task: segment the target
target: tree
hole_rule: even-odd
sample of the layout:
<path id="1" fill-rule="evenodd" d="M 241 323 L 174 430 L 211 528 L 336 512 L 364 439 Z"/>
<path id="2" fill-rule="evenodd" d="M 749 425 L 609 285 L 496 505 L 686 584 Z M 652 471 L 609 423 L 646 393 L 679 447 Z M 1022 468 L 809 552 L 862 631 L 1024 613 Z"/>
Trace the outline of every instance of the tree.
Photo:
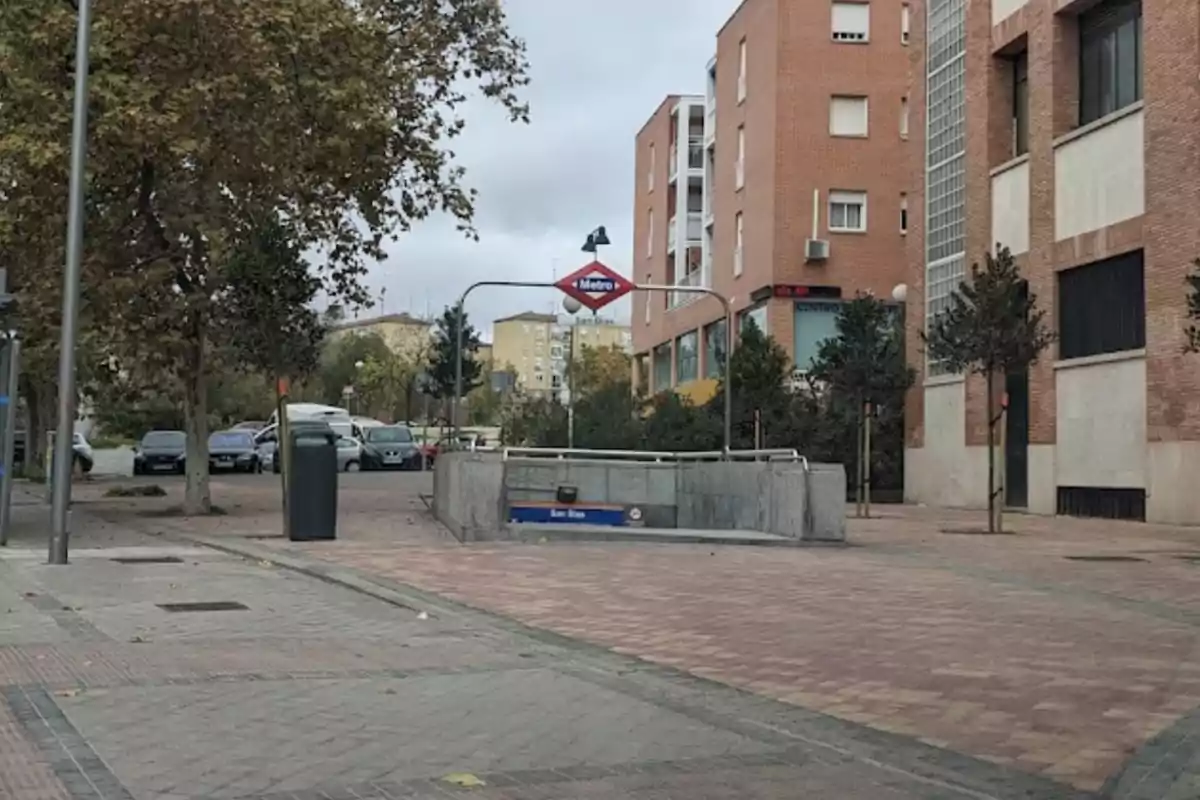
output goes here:
<path id="1" fill-rule="evenodd" d="M 420 363 L 390 349 L 386 353 L 371 355 L 363 363 L 363 367 L 359 370 L 356 387 L 362 399 L 373 412 L 378 411 L 389 421 L 410 420 L 411 400 L 410 394 L 423 367 Z"/>
<path id="2" fill-rule="evenodd" d="M 623 378 L 593 384 L 586 394 L 574 398 L 575 414 L 575 443 L 577 447 L 587 449 L 631 450 L 642 448 L 644 435 L 639 402 L 632 390 L 631 375 L 627 373 Z"/>
<path id="3" fill-rule="evenodd" d="M 458 111 L 473 83 L 518 121 L 528 115 L 517 94 L 527 81 L 523 44 L 507 32 L 502 5 L 494 0 L 465 0 L 433 4 L 419 0 L 310 0 L 302 5 L 221 0 L 162 0 L 158 2 L 105 3 L 93 26 L 87 224 L 90 258 L 104 270 L 91 309 L 126 369 L 137 369 L 180 399 L 188 422 L 188 463 L 207 464 L 206 403 L 228 263 L 244 223 L 276 214 L 287 220 L 300 247 L 321 251 L 327 294 L 357 304 L 366 300 L 359 280 L 371 260 L 383 258 L 383 241 L 436 211 L 449 212 L 470 236 L 474 200 L 447 144 L 465 125 Z M 61 197 L 37 187 L 47 164 L 67 164 L 75 25 L 75 5 L 57 0 L 26 0 L 0 6 L 0 171 L 7 194 L 23 194 L 26 220 L 62 211 Z M 206 471 L 189 471 L 184 510 L 203 513 L 211 505 Z M 66 185 L 61 172 L 51 186 Z"/>
<path id="4" fill-rule="evenodd" d="M 671 391 L 656 394 L 650 401 L 650 407 L 644 420 L 643 435 L 644 446 L 649 450 L 670 452 L 719 450 L 722 446 L 722 434 L 721 417 L 694 405 L 689 399 Z"/>
<path id="5" fill-rule="evenodd" d="M 380 335 L 372 332 L 350 332 L 334 337 L 327 338 L 323 346 L 317 367 L 310 379 L 311 387 L 303 391 L 306 397 L 331 405 L 341 405 L 345 399 L 344 393 L 347 387 L 357 388 L 360 377 L 358 364 L 365 364 L 369 361 L 387 359 L 391 352 L 387 344 Z"/>
<path id="6" fill-rule="evenodd" d="M 987 253 L 984 267 L 972 265 L 970 279 L 962 282 L 951 298 L 949 307 L 934 318 L 923 335 L 929 359 L 951 372 L 968 372 L 984 376 L 986 383 L 987 440 L 988 450 L 988 531 L 994 533 L 998 526 L 995 456 L 995 427 L 1004 416 L 995 414 L 995 377 L 1026 371 L 1053 341 L 1053 336 L 1046 328 L 1043 311 L 1037 307 L 1036 297 L 1018 271 L 1011 252 L 1005 247 L 1000 247 L 995 256 Z"/>
<path id="7" fill-rule="evenodd" d="M 444 401 L 453 399 L 456 390 L 457 362 L 461 357 L 462 384 L 461 391 L 464 397 L 481 383 L 482 366 L 475 358 L 481 343 L 480 337 L 470 322 L 467 314 L 457 305 L 445 309 L 442 316 L 437 320 L 425 390 L 431 397 Z M 462 349 L 458 351 L 458 320 L 461 311 L 462 323 Z"/>
<path id="8" fill-rule="evenodd" d="M 607 387 L 620 384 L 630 388 L 632 372 L 632 358 L 623 348 L 613 345 L 594 347 L 586 345 L 581 348 L 571 367 L 571 390 L 575 395 L 577 401 Z"/>
<path id="9" fill-rule="evenodd" d="M 820 433 L 838 456 L 837 460 L 852 466 L 855 476 L 862 477 L 861 464 L 867 403 L 873 417 L 879 420 L 874 440 L 882 454 L 903 453 L 903 406 L 905 395 L 916 377 L 905 361 L 902 330 L 896 310 L 873 296 L 861 294 L 841 306 L 836 322 L 836 335 L 822 343 L 809 372 L 810 379 L 820 384 L 821 415 L 828 424 L 822 425 Z M 867 462 L 872 475 L 877 474 L 873 456 L 868 454 Z M 894 458 L 886 463 L 900 466 Z M 846 459 L 852 448 L 853 459 Z"/>
<path id="10" fill-rule="evenodd" d="M 501 440 L 503 444 L 511 446 L 540 447 L 566 447 L 568 438 L 568 422 L 566 409 L 554 398 L 540 395 L 532 397 L 513 392 L 507 399 L 502 413 Z"/>
<path id="11" fill-rule="evenodd" d="M 730 375 L 723 378 L 716 393 L 707 406 L 710 413 L 719 417 L 724 414 L 724 381 L 730 381 L 733 398 L 733 449 L 751 449 L 756 446 L 755 437 L 756 430 L 763 434 L 763 445 L 769 447 L 793 447 L 797 444 L 788 431 L 791 400 L 787 385 L 791 370 L 789 357 L 780 345 L 761 331 L 753 321 L 748 321 L 731 356 Z"/>

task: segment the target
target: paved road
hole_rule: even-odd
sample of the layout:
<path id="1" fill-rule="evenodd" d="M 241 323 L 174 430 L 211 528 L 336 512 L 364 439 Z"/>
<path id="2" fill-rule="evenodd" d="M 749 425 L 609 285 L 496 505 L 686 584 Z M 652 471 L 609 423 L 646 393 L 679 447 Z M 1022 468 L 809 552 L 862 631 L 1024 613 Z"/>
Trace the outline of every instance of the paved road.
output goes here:
<path id="1" fill-rule="evenodd" d="M 46 567 L 39 549 L 12 548 L 0 555 L 0 797 L 9 800 L 285 798 L 289 800 L 478 797 L 493 800 L 600 798 L 815 798 L 872 800 L 1071 797 L 1074 793 L 1056 784 L 647 665 L 414 593 L 388 602 L 258 562 L 128 532 L 120 545 L 76 549 L 71 567 Z M 93 542 L 92 515 L 82 508 L 76 520 L 80 542 Z M 190 603 L 225 604 L 189 611 L 167 609 Z"/>

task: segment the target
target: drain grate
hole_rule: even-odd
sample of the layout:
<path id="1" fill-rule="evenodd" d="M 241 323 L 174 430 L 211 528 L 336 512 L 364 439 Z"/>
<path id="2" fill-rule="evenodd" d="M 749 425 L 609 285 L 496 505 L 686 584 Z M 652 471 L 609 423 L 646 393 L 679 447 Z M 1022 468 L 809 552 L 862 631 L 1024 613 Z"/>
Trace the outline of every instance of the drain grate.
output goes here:
<path id="1" fill-rule="evenodd" d="M 1068 560 L 1086 562 L 1146 562 L 1146 559 L 1134 556 L 1122 555 L 1079 555 L 1075 556 L 1064 556 Z"/>
<path id="2" fill-rule="evenodd" d="M 163 603 L 157 604 L 159 608 L 169 612 L 207 612 L 228 611 L 249 610 L 247 605 L 234 601 L 209 601 L 207 602 L 193 602 Z"/>
<path id="3" fill-rule="evenodd" d="M 131 557 L 121 557 L 110 559 L 116 563 L 129 565 L 150 564 L 178 564 L 183 563 L 182 559 L 174 556 L 150 556 L 138 557 L 135 556 Z"/>

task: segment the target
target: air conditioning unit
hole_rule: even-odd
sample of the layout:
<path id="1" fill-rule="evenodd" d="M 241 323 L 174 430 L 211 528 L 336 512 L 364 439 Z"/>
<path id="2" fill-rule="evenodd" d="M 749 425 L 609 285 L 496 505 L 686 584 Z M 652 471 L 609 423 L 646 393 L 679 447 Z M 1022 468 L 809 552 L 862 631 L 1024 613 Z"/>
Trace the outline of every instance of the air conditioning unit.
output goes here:
<path id="1" fill-rule="evenodd" d="M 806 239 L 805 244 L 805 256 L 806 262 L 815 262 L 824 261 L 829 258 L 830 246 L 828 240 L 814 239 Z"/>

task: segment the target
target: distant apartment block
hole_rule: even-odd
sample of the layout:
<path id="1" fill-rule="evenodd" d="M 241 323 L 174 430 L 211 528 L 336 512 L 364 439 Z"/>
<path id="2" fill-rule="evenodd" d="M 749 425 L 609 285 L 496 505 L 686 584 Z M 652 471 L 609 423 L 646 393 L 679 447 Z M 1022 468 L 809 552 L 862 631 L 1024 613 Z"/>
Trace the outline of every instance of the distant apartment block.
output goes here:
<path id="1" fill-rule="evenodd" d="M 908 298 L 909 356 L 921 374 L 908 406 L 906 496 L 913 501 L 972 507 L 986 503 L 987 461 L 983 380 L 952 374 L 922 358 L 917 333 L 946 303 L 971 264 L 999 243 L 1009 247 L 1058 340 L 1029 373 L 1006 377 L 1005 483 L 1007 505 L 1052 513 L 1200 524 L 1200 356 L 1185 355 L 1186 277 L 1200 251 L 1200 3 L 1132 0 L 925 0 L 914 3 L 914 131 L 922 154 L 911 199 L 914 215 Z"/>
<path id="2" fill-rule="evenodd" d="M 513 381 L 502 379 L 494 380 L 492 385 L 518 389 L 532 395 L 560 395 L 567 391 L 568 355 L 573 352 L 577 358 L 584 347 L 617 347 L 628 353 L 631 347 L 630 327 L 603 318 L 581 315 L 577 318 L 532 312 L 525 312 L 514 316 L 496 320 L 493 324 L 492 367 L 497 373 L 510 372 L 514 377 Z"/>
<path id="3" fill-rule="evenodd" d="M 334 326 L 331 332 L 331 338 L 335 339 L 349 335 L 362 334 L 372 334 L 380 336 L 387 345 L 395 352 L 409 358 L 416 358 L 426 355 L 429 351 L 432 326 L 430 321 L 404 313 L 396 313 L 369 318 L 342 321 Z"/>
<path id="4" fill-rule="evenodd" d="M 717 35 L 717 54 L 703 74 L 706 94 L 667 96 L 636 137 L 634 277 L 639 282 L 715 289 L 731 299 L 739 328 L 751 320 L 782 344 L 802 372 L 833 329 L 840 302 L 866 290 L 887 298 L 905 276 L 909 194 L 908 141 L 910 127 L 908 90 L 910 7 L 905 3 L 745 0 Z M 727 336 L 721 306 L 715 299 L 683 292 L 634 295 L 632 320 L 637 382 L 653 392 L 674 388 L 702 399 L 711 394 L 724 362 Z"/>

